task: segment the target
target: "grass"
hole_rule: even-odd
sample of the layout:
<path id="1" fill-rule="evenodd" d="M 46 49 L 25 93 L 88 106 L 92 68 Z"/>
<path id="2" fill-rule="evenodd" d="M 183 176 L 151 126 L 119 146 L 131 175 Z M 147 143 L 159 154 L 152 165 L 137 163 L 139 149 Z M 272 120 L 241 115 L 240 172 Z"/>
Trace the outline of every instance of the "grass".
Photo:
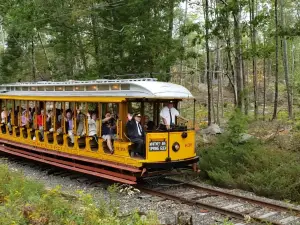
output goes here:
<path id="1" fill-rule="evenodd" d="M 108 225 L 155 225 L 159 223 L 155 214 L 150 212 L 146 217 L 140 217 L 136 210 L 127 216 L 122 217 L 119 212 L 119 204 L 117 200 L 118 187 L 111 187 L 109 191 L 110 195 L 107 202 L 103 199 L 97 199 L 97 203 L 90 195 L 79 192 L 79 198 L 75 200 L 69 200 L 61 196 L 59 187 L 55 188 L 50 191 L 46 191 L 44 186 L 39 183 L 27 179 L 20 173 L 10 171 L 6 166 L 0 165 L 0 225 L 24 225 L 28 224 L 35 225 L 43 225 L 50 224 L 61 225 Z"/>

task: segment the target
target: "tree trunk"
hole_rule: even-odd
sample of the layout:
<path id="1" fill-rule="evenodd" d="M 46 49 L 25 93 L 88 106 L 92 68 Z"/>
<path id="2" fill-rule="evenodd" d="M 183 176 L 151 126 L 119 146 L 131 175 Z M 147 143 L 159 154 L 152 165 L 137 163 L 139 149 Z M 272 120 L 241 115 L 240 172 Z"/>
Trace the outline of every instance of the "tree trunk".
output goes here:
<path id="1" fill-rule="evenodd" d="M 183 82 L 183 61 L 184 55 L 182 55 L 180 61 L 180 75 L 179 73 L 180 83 L 182 86 Z M 188 4 L 188 0 L 185 0 L 185 11 L 184 15 L 183 28 L 185 28 L 187 15 Z M 186 36 L 182 35 L 181 40 L 181 46 L 184 50 L 185 45 L 184 41 L 185 37 Z"/>
<path id="2" fill-rule="evenodd" d="M 32 71 L 33 81 L 36 81 L 36 69 L 35 54 L 35 47 L 34 40 L 34 36 L 32 36 L 31 43 L 31 48 L 32 64 Z"/>
<path id="3" fill-rule="evenodd" d="M 231 47 L 230 40 L 229 38 L 226 42 L 227 42 L 227 59 L 229 64 L 227 70 L 226 74 L 229 80 L 233 90 L 234 94 L 234 104 L 236 107 L 237 103 L 237 90 L 235 82 L 235 77 L 234 68 L 231 57 L 231 49 L 230 51 Z M 229 67 L 230 65 L 230 70 L 232 75 L 230 78 L 228 71 L 229 71 Z"/>
<path id="4" fill-rule="evenodd" d="M 249 107 L 249 80 L 248 82 L 249 76 L 249 61 L 248 59 L 246 60 L 243 59 L 243 81 L 245 97 L 244 98 L 244 111 L 245 115 L 248 115 Z M 247 43 L 246 48 L 249 49 L 249 44 L 247 39 Z"/>
<path id="5" fill-rule="evenodd" d="M 219 75 L 220 79 L 220 96 L 221 112 L 221 118 L 224 118 L 224 101 L 223 86 L 224 86 L 223 83 L 224 72 L 223 63 L 224 59 L 225 58 L 221 57 L 221 50 L 220 52 L 220 71 Z"/>
<path id="6" fill-rule="evenodd" d="M 42 41 L 40 33 L 38 31 L 38 37 L 40 42 L 43 49 L 44 55 L 47 61 L 48 67 L 48 69 L 50 73 L 51 79 L 53 79 L 52 67 L 46 51 L 46 50 Z"/>
<path id="7" fill-rule="evenodd" d="M 291 100 L 291 89 L 289 81 L 288 61 L 287 46 L 287 40 L 285 36 L 282 38 L 283 46 L 283 63 L 285 78 L 286 87 L 287 93 L 287 97 L 288 109 L 289 119 L 292 119 L 293 115 Z M 283 29 L 285 27 L 285 23 L 283 7 L 284 7 L 283 2 L 282 0 L 280 1 L 281 15 L 281 25 Z"/>
<path id="8" fill-rule="evenodd" d="M 291 87 L 291 104 L 293 107 L 294 99 L 294 87 L 295 83 L 294 85 L 295 79 L 294 80 L 295 76 L 294 77 L 295 70 L 295 46 L 293 43 L 292 48 L 292 62 L 291 77 L 291 84 L 292 82 Z"/>
<path id="9" fill-rule="evenodd" d="M 237 91 L 237 106 L 241 111 L 243 107 L 243 84 L 241 70 L 241 48 L 240 43 L 241 39 L 240 34 L 240 7 L 239 0 L 235 0 L 235 10 L 233 10 L 234 24 L 234 33 L 235 53 L 235 71 L 236 75 Z"/>
<path id="10" fill-rule="evenodd" d="M 208 98 L 208 125 L 211 125 L 212 120 L 211 113 L 212 109 L 211 111 L 212 104 L 211 106 L 212 95 L 211 90 L 212 92 L 212 85 L 210 73 L 210 61 L 209 42 L 209 38 L 208 34 L 209 30 L 208 25 L 209 27 L 209 20 L 208 15 L 209 7 L 208 0 L 205 0 L 205 39 L 206 57 L 206 74 L 207 80 Z"/>
<path id="11" fill-rule="evenodd" d="M 174 23 L 173 25 L 174 19 L 174 10 L 175 0 L 170 0 L 169 3 L 169 15 L 168 34 L 168 39 L 169 41 L 167 45 L 167 51 L 168 53 L 172 46 L 171 45 L 171 44 L 173 40 L 173 29 Z M 166 81 L 170 81 L 171 77 L 171 69 L 169 66 L 166 71 Z"/>
<path id="12" fill-rule="evenodd" d="M 274 120 L 277 118 L 278 102 L 278 78 L 279 80 L 278 73 L 278 50 L 279 46 L 278 41 L 278 0 L 275 0 L 275 35 L 275 49 L 276 47 L 275 52 L 276 53 L 275 60 L 275 91 L 274 104 L 274 108 L 272 120 Z"/>
<path id="13" fill-rule="evenodd" d="M 264 91 L 263 104 L 263 120 L 265 120 L 265 116 L 266 102 L 266 59 L 264 56 L 263 63 L 263 87 Z"/>
<path id="14" fill-rule="evenodd" d="M 95 15 L 92 12 L 91 17 L 92 26 L 93 40 L 95 54 L 96 68 L 98 70 L 99 70 L 101 61 L 100 60 L 100 51 L 99 47 L 100 47 L 99 43 L 98 34 L 97 23 Z M 101 74 L 99 78 L 102 78 Z"/>
<path id="15" fill-rule="evenodd" d="M 216 112 L 217 110 L 215 117 L 215 122 L 216 120 L 217 124 L 220 124 L 219 110 L 220 98 L 220 90 L 221 92 L 220 83 L 220 73 L 221 75 L 220 68 L 220 48 L 219 39 L 217 39 L 217 43 L 216 48 L 217 48 L 216 52 L 215 69 L 215 74 L 214 72 L 216 79 L 217 77 L 218 83 L 218 88 L 217 97 Z"/>
<path id="16" fill-rule="evenodd" d="M 84 71 L 87 72 L 88 70 L 87 62 L 86 58 L 85 51 L 82 40 L 81 36 L 79 31 L 77 31 L 77 36 L 79 47 L 80 56 L 83 63 Z"/>
<path id="17" fill-rule="evenodd" d="M 258 111 L 258 99 L 257 80 L 257 69 L 256 50 L 257 52 L 256 45 L 256 28 L 254 24 L 255 14 L 256 10 L 255 0 L 251 0 L 251 5 L 249 2 L 250 8 L 250 21 L 252 22 L 251 31 L 251 36 L 252 54 L 252 58 L 253 76 L 253 85 L 254 103 L 254 113 L 255 119 L 257 119 Z"/>

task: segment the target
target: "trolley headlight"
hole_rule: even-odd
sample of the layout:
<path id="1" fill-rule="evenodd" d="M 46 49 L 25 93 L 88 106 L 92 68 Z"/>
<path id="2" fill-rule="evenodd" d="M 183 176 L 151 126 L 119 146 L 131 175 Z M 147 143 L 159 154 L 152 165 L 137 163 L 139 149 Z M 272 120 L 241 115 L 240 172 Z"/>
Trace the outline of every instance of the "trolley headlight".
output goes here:
<path id="1" fill-rule="evenodd" d="M 177 142 L 175 142 L 172 147 L 172 149 L 175 153 L 176 152 L 180 149 L 180 144 Z"/>
<path id="2" fill-rule="evenodd" d="M 182 138 L 187 138 L 188 135 L 187 132 L 183 132 L 181 135 Z"/>

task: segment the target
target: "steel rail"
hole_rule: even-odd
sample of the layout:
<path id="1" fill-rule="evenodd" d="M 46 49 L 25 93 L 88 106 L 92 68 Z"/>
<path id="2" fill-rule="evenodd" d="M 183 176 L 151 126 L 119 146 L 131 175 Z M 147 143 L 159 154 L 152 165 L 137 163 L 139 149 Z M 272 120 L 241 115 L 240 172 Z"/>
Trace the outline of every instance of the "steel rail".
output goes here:
<path id="1" fill-rule="evenodd" d="M 141 185 L 137 185 L 136 187 L 141 191 L 148 194 L 157 196 L 182 203 L 191 206 L 196 206 L 201 207 L 208 210 L 225 215 L 241 220 L 244 220 L 246 215 L 240 212 L 235 211 L 228 209 L 226 209 L 206 203 L 204 203 L 192 200 L 189 200 L 179 196 L 163 192 L 163 191 L 154 190 L 150 188 L 147 188 Z M 266 223 L 270 225 L 283 225 L 280 223 L 276 222 L 267 220 L 263 218 L 255 217 L 251 217 L 251 219 L 257 222 L 264 223 Z"/>
<path id="2" fill-rule="evenodd" d="M 300 215 L 300 209 L 299 209 L 292 207 L 285 206 L 260 200 L 251 198 L 246 196 L 242 196 L 237 194 L 226 192 L 228 191 L 218 190 L 208 187 L 204 187 L 199 185 L 188 183 L 183 182 L 182 185 L 185 187 L 192 188 L 197 190 L 204 191 L 208 193 L 227 197 L 233 199 L 239 199 L 258 205 L 266 207 L 272 209 L 281 211 L 285 211 L 292 212 L 298 215 Z M 171 179 L 167 178 L 165 179 L 173 182 L 175 182 L 174 181 L 179 183 L 183 181 L 181 181 L 176 179 Z"/>

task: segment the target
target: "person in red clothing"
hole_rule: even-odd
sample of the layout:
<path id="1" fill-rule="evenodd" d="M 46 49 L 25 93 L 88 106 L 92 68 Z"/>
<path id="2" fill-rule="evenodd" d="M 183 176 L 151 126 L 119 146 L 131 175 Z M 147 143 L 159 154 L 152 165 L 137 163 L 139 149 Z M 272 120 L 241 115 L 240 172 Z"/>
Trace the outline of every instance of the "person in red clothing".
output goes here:
<path id="1" fill-rule="evenodd" d="M 37 125 L 39 130 L 42 137 L 42 140 L 44 140 L 44 122 L 45 118 L 44 115 L 44 111 L 42 108 L 41 112 L 37 117 Z"/>

